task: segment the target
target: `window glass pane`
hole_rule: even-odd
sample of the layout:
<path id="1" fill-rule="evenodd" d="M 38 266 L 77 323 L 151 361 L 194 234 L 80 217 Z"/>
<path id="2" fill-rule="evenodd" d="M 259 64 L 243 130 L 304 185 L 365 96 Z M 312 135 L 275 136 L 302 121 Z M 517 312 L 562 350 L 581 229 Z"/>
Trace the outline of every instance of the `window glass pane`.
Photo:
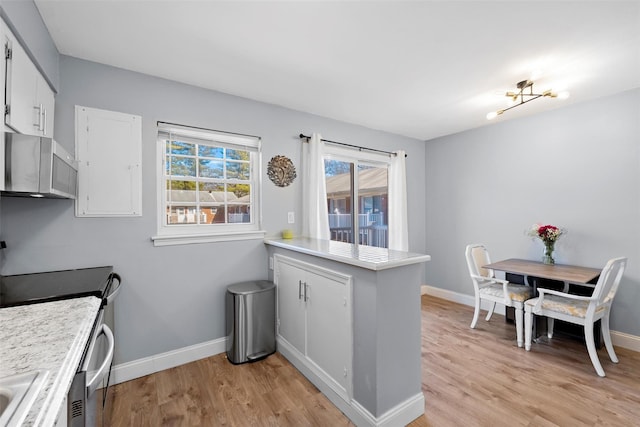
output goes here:
<path id="1" fill-rule="evenodd" d="M 217 210 L 217 206 L 213 205 L 204 205 L 204 204 L 200 206 L 200 224 L 208 224 L 213 223 L 214 218 Z"/>
<path id="2" fill-rule="evenodd" d="M 168 205 L 168 213 L 167 224 L 196 224 L 198 219 L 198 210 L 196 207 L 192 206 Z"/>
<path id="3" fill-rule="evenodd" d="M 211 222 L 213 224 L 224 224 L 225 222 L 225 206 L 223 205 L 218 205 L 216 208 L 215 206 L 213 218 Z"/>
<path id="4" fill-rule="evenodd" d="M 228 159 L 239 160 L 244 160 L 248 161 L 250 159 L 249 154 L 251 154 L 247 151 L 243 150 L 229 149 L 227 149 L 227 157 Z"/>
<path id="5" fill-rule="evenodd" d="M 184 155 L 195 155 L 195 144 L 173 140 L 175 141 L 167 141 L 167 153 L 171 154 Z"/>
<path id="6" fill-rule="evenodd" d="M 325 173 L 330 234 L 330 239 L 333 240 L 353 243 L 353 238 L 351 192 L 351 163 L 337 160 L 331 160 L 327 159 L 325 162 Z"/>
<path id="7" fill-rule="evenodd" d="M 171 156 L 169 162 L 167 162 L 167 174 L 175 176 L 183 176 L 196 177 L 196 166 L 195 159 L 186 157 L 178 156 Z"/>
<path id="8" fill-rule="evenodd" d="M 249 184 L 227 184 L 227 190 L 233 194 L 235 201 L 250 201 L 251 187 Z"/>
<path id="9" fill-rule="evenodd" d="M 198 155 L 202 157 L 204 157 L 223 158 L 224 154 L 224 149 L 220 147 L 217 147 L 205 145 L 199 145 L 198 148 Z"/>
<path id="10" fill-rule="evenodd" d="M 359 232 L 359 243 L 365 245 L 381 247 L 387 247 L 388 237 L 388 226 L 387 222 L 388 216 L 387 202 L 388 188 L 388 171 L 387 166 L 374 166 L 358 164 L 358 190 L 359 212 L 358 216 Z"/>
<path id="11" fill-rule="evenodd" d="M 226 162 L 227 170 L 227 178 L 229 179 L 250 180 L 250 169 L 248 163 L 241 163 L 228 161 Z"/>
<path id="12" fill-rule="evenodd" d="M 249 223 L 251 222 L 249 205 L 245 204 L 244 205 L 230 204 L 228 207 L 229 211 L 228 216 L 228 223 Z"/>
<path id="13" fill-rule="evenodd" d="M 167 189 L 170 190 L 195 190 L 196 186 L 196 181 L 180 180 L 172 179 L 167 181 Z"/>
<path id="14" fill-rule="evenodd" d="M 199 176 L 207 178 L 224 178 L 223 162 L 219 160 L 199 160 Z"/>
<path id="15" fill-rule="evenodd" d="M 206 182 L 199 182 L 198 185 L 199 190 L 205 192 L 224 192 L 224 184 L 220 183 Z"/>

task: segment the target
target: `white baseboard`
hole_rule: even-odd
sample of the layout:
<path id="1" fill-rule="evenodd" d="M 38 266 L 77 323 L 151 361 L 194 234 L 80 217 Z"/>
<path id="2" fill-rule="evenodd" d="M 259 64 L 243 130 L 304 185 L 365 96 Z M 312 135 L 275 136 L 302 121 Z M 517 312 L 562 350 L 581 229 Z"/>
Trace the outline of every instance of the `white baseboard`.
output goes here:
<path id="1" fill-rule="evenodd" d="M 473 307 L 475 303 L 473 296 L 439 288 L 427 285 L 423 285 L 420 292 L 424 295 L 429 295 Z M 611 331 L 612 343 L 616 346 L 628 349 L 633 351 L 640 352 L 640 337 L 612 330 Z M 495 313 L 504 315 L 504 307 L 497 306 Z"/>
<path id="2" fill-rule="evenodd" d="M 475 307 L 475 301 L 474 296 L 460 293 L 427 285 L 423 285 L 421 289 L 422 295 L 429 295 L 468 306 Z M 505 315 L 505 307 L 502 305 L 497 305 L 493 314 Z M 482 308 L 486 310 L 487 308 L 485 307 L 486 301 L 481 303 L 483 304 Z"/>
<path id="3" fill-rule="evenodd" d="M 214 340 L 170 351 L 125 363 L 114 366 L 112 373 L 113 384 L 117 384 L 148 375 L 198 360 L 226 352 L 226 338 L 220 338 Z"/>
<path id="4" fill-rule="evenodd" d="M 359 423 L 352 419 L 357 426 L 366 425 L 380 427 L 406 426 L 416 419 L 424 414 L 424 409 L 425 403 L 424 394 L 421 392 L 394 407 L 377 418 L 375 417 L 355 400 L 352 400 L 351 404 L 354 410 L 360 414 L 360 419 L 364 419 L 366 423 Z"/>
<path id="5" fill-rule="evenodd" d="M 640 352 L 640 337 L 616 331 L 611 331 L 611 339 L 614 346 L 618 346 L 624 348 L 638 352 Z"/>

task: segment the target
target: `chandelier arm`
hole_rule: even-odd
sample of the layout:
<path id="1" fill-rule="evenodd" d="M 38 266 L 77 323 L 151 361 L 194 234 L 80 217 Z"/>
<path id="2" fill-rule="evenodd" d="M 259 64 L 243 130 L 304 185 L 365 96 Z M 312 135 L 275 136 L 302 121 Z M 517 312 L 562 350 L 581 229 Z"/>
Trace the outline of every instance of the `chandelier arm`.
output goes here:
<path id="1" fill-rule="evenodd" d="M 521 102 L 512 106 L 502 110 L 503 113 L 509 110 L 522 105 L 543 96 L 542 94 L 534 94 L 532 98 L 525 100 L 521 100 Z"/>

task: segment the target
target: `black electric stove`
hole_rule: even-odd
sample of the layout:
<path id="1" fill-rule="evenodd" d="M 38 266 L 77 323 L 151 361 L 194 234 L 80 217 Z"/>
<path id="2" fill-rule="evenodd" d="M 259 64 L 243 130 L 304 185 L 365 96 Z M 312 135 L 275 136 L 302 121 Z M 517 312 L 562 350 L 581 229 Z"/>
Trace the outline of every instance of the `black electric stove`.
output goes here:
<path id="1" fill-rule="evenodd" d="M 48 272 L 34 273 L 5 276 L 0 276 L 0 308 L 89 296 L 95 296 L 104 300 L 110 293 L 114 275 L 112 266 L 98 267 Z"/>

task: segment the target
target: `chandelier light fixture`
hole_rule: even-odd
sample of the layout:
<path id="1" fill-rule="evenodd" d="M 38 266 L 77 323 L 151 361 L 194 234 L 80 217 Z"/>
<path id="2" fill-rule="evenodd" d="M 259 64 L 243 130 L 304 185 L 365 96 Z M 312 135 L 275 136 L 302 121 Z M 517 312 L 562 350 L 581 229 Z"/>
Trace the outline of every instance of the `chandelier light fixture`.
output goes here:
<path id="1" fill-rule="evenodd" d="M 491 120 L 509 110 L 544 96 L 545 97 L 565 99 L 569 97 L 569 93 L 565 91 L 557 93 L 547 90 L 538 94 L 533 92 L 533 86 L 534 82 L 530 80 L 524 80 L 517 83 L 517 87 L 518 91 L 512 92 L 510 91 L 505 93 L 506 97 L 511 98 L 512 101 L 517 103 L 507 108 L 491 112 L 486 115 L 487 119 Z M 526 89 L 530 89 L 529 90 L 525 92 Z"/>

